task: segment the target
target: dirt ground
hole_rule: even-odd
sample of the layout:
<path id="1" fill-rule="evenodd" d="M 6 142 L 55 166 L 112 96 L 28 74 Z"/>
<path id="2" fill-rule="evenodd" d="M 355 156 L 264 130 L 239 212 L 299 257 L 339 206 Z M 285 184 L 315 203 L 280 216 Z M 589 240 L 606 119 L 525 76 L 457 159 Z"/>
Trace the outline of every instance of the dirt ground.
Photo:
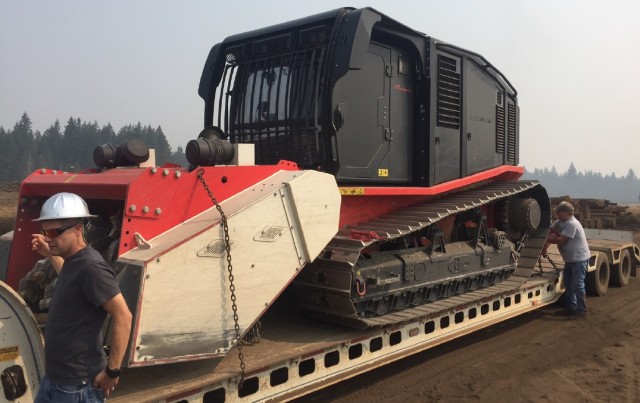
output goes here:
<path id="1" fill-rule="evenodd" d="M 552 313 L 560 307 L 556 305 L 546 307 L 410 357 L 304 397 L 300 401 L 325 402 L 458 402 L 469 401 L 492 402 L 597 402 L 604 401 L 627 402 L 640 402 L 640 279 L 634 277 L 626 288 L 610 288 L 606 296 L 588 298 L 589 313 L 586 320 L 567 320 Z M 12 229 L 18 198 L 18 184 L 0 185 L 0 224 L 2 233 Z M 629 208 L 632 213 L 640 218 L 640 204 Z M 640 230 L 635 239 L 640 242 Z"/>

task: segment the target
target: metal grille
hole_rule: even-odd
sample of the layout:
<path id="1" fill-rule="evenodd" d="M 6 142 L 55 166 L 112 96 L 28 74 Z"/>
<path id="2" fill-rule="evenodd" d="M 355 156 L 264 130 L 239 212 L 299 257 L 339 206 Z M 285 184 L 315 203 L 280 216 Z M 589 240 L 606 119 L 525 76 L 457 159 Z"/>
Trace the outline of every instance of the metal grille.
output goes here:
<path id="1" fill-rule="evenodd" d="M 229 136 L 232 143 L 255 143 L 257 164 L 274 164 L 283 159 L 294 161 L 304 167 L 316 167 L 322 163 L 319 138 L 320 86 L 330 33 L 330 27 L 319 26 L 240 45 L 227 49 L 226 59 L 227 63 L 220 84 L 216 90 L 216 108 L 214 120 Z"/>
<path id="2" fill-rule="evenodd" d="M 505 116 L 504 107 L 496 106 L 496 153 L 504 153 L 505 149 Z"/>
<path id="3" fill-rule="evenodd" d="M 196 254 L 201 257 L 214 257 L 218 258 L 222 257 L 225 252 L 225 244 L 224 240 L 215 240 L 204 247 L 198 250 Z M 230 245 L 234 244 L 230 241 Z"/>
<path id="4" fill-rule="evenodd" d="M 283 232 L 285 228 L 274 226 L 267 226 L 261 230 L 261 231 L 254 235 L 254 240 L 264 242 L 274 242 L 279 239 Z"/>
<path id="5" fill-rule="evenodd" d="M 507 162 L 509 163 L 516 164 L 516 108 L 514 103 L 508 103 L 507 118 Z"/>
<path id="6" fill-rule="evenodd" d="M 437 125 L 442 127 L 459 129 L 461 117 L 461 80 L 460 73 L 457 72 L 457 60 L 442 55 L 438 55 L 438 73 L 437 96 Z"/>

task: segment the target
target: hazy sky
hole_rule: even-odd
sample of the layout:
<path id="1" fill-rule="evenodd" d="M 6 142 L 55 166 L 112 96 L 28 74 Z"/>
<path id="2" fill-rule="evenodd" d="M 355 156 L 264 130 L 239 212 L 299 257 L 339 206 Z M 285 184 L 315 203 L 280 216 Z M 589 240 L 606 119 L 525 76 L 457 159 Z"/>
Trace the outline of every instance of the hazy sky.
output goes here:
<path id="1" fill-rule="evenodd" d="M 589 0 L 395 1 L 370 0 L 349 2 L 298 0 L 243 1 L 187 1 L 113 0 L 109 1 L 49 0 L 18 1 L 0 0 L 0 125 L 9 130 L 26 111 L 32 119 L 34 130 L 44 131 L 58 118 L 63 126 L 70 116 L 104 125 L 110 122 L 117 131 L 122 125 L 140 122 L 144 125 L 161 126 L 174 150 L 196 137 L 202 128 L 203 102 L 196 93 L 201 72 L 211 46 L 230 35 L 345 6 L 361 7 L 370 6 L 411 27 L 434 37 L 480 53 L 505 74 L 518 90 L 520 107 L 521 163 L 529 169 L 554 166 L 563 173 L 572 160 L 579 171 L 588 170 L 625 175 L 630 168 L 640 175 L 640 2 L 636 0 L 616 1 Z"/>

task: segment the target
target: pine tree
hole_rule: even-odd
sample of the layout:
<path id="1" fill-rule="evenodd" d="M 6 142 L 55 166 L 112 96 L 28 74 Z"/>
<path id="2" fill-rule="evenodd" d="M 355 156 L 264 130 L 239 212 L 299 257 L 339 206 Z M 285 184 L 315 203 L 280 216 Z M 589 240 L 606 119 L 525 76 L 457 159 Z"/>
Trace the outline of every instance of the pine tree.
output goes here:
<path id="1" fill-rule="evenodd" d="M 34 157 L 35 146 L 31 120 L 25 111 L 22 116 L 19 122 L 16 123 L 10 135 L 12 137 L 15 150 L 15 154 L 9 155 L 10 165 L 11 168 L 8 176 L 10 181 L 20 181 L 28 175 L 32 173 L 35 168 Z"/>
<path id="2" fill-rule="evenodd" d="M 7 133 L 3 128 L 0 131 L 0 173 L 2 181 L 15 181 L 13 174 L 15 168 L 17 152 L 14 140 L 10 130 Z"/>
<path id="3" fill-rule="evenodd" d="M 38 157 L 38 167 L 45 168 L 59 169 L 61 168 L 57 165 L 58 157 L 62 151 L 61 149 L 62 141 L 62 135 L 59 120 L 56 120 L 54 124 L 47 129 L 45 131 L 41 138 L 36 141 L 37 145 L 36 146 Z"/>
<path id="4" fill-rule="evenodd" d="M 171 158 L 167 161 L 169 162 L 180 165 L 184 167 L 188 167 L 189 164 L 186 158 L 186 154 L 184 152 L 182 147 L 178 145 L 177 151 L 171 154 Z"/>

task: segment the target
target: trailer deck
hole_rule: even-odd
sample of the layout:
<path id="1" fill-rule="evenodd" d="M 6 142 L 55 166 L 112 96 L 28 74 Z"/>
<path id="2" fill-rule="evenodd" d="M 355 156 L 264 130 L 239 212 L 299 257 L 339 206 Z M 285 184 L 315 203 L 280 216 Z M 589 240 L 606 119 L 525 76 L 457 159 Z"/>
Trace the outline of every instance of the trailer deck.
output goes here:
<path id="1" fill-rule="evenodd" d="M 193 402 L 282 400 L 298 397 L 440 344 L 556 301 L 560 295 L 559 271 L 555 267 L 561 267 L 562 260 L 556 250 L 552 248 L 550 255 L 556 266 L 546 260 L 520 288 L 514 289 L 508 280 L 493 287 L 472 292 L 419 307 L 424 313 L 423 317 L 408 320 L 402 324 L 365 330 L 352 329 L 312 319 L 294 310 L 285 295 L 262 317 L 261 342 L 243 347 L 246 369 L 244 385 L 239 390 L 240 368 L 237 352 L 233 349 L 222 361 L 208 360 L 129 369 L 124 372 L 117 390 L 108 400 L 115 402 Z"/>

